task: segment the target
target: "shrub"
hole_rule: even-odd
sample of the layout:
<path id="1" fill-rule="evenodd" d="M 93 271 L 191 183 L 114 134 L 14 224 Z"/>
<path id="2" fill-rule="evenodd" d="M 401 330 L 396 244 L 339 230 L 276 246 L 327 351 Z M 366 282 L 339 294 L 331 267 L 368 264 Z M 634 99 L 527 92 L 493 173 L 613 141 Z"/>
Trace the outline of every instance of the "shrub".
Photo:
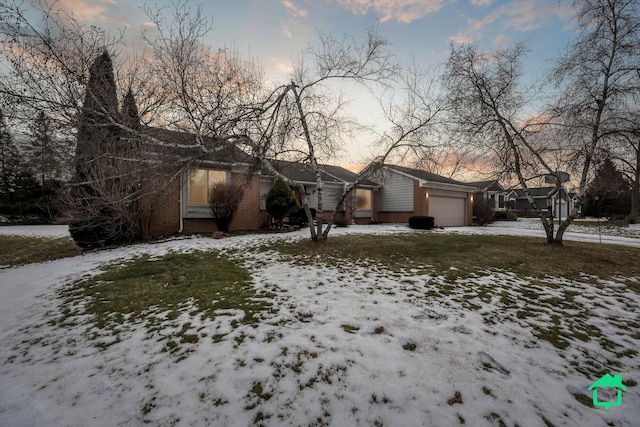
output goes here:
<path id="1" fill-rule="evenodd" d="M 347 219 L 345 212 L 339 212 L 336 216 L 334 220 L 334 225 L 337 227 L 346 227 L 349 225 L 349 221 Z"/>
<path id="2" fill-rule="evenodd" d="M 494 222 L 494 211 L 488 200 L 481 194 L 474 198 L 473 209 L 473 215 L 477 224 L 482 226 Z"/>
<path id="3" fill-rule="evenodd" d="M 297 202 L 291 188 L 282 180 L 278 179 L 268 193 L 266 201 L 266 211 L 272 216 L 279 226 L 282 226 L 283 219 L 293 208 L 297 206 Z"/>
<path id="4" fill-rule="evenodd" d="M 223 233 L 228 233 L 233 219 L 236 213 L 244 192 L 242 187 L 239 185 L 233 185 L 224 189 L 225 191 L 217 197 L 211 199 L 210 204 L 210 209 L 218 230 Z"/>
<path id="5" fill-rule="evenodd" d="M 294 226 L 303 227 L 308 226 L 308 220 L 305 211 L 303 207 L 302 207 L 294 211 L 289 214 L 289 224 Z M 316 209 L 312 208 L 310 210 L 313 219 L 316 215 Z"/>
<path id="6" fill-rule="evenodd" d="M 428 216 L 413 216 L 409 218 L 409 227 L 413 229 L 424 229 L 428 230 L 433 228 L 435 224 L 435 218 Z"/>
<path id="7" fill-rule="evenodd" d="M 513 211 L 497 211 L 494 216 L 495 220 L 513 221 L 517 221 L 518 217 L 517 213 Z"/>

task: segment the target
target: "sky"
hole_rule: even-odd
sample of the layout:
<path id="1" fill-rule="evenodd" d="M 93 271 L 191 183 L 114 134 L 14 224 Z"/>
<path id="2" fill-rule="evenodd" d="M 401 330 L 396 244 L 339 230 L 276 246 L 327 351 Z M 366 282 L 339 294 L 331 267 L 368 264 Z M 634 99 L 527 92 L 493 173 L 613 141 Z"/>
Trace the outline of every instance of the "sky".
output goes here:
<path id="1" fill-rule="evenodd" d="M 392 43 L 391 49 L 399 61 L 408 62 L 414 58 L 423 63 L 436 66 L 446 61 L 450 43 L 478 42 L 482 50 L 506 46 L 518 41 L 527 41 L 530 49 L 525 65 L 526 72 L 533 77 L 542 75 L 551 65 L 550 60 L 563 52 L 575 33 L 570 0 L 285 0 L 211 0 L 202 3 L 204 15 L 211 19 L 212 29 L 205 42 L 214 48 L 232 47 L 245 58 L 252 58 L 263 66 L 266 77 L 273 82 L 286 82 L 294 60 L 305 47 L 317 41 L 319 32 L 340 37 L 347 35 L 359 39 L 365 36 L 367 29 L 377 25 L 380 33 Z M 142 30 L 151 28 L 150 20 L 143 10 L 145 6 L 171 8 L 171 1 L 119 0 L 58 0 L 56 6 L 71 14 L 81 22 L 109 29 L 126 28 L 126 38 L 129 47 L 141 52 L 145 47 L 138 37 Z M 380 118 L 375 112 L 358 107 L 357 99 L 362 92 L 354 92 L 355 116 L 361 121 L 379 124 Z M 358 140 L 357 145 L 341 163 L 357 162 L 368 142 Z M 188 1 L 189 6 L 195 9 L 199 3 L 195 1 Z"/>

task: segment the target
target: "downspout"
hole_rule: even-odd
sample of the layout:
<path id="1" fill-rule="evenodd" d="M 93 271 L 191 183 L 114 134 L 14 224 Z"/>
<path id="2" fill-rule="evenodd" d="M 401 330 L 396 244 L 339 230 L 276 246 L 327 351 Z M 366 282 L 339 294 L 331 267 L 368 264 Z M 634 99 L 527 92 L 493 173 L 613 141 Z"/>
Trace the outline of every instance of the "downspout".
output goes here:
<path id="1" fill-rule="evenodd" d="M 182 234 L 184 226 L 183 209 L 183 189 L 182 180 L 181 180 L 179 188 L 179 229 L 177 233 Z"/>

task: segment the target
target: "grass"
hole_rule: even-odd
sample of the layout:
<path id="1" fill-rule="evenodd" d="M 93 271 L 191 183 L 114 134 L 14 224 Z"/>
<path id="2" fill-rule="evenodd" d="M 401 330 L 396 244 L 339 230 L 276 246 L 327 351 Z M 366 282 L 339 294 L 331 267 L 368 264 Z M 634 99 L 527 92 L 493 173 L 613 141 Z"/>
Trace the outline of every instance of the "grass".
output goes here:
<path id="1" fill-rule="evenodd" d="M 122 323 L 125 318 L 145 317 L 147 311 L 169 312 L 169 318 L 174 318 L 187 307 L 203 317 L 215 318 L 223 310 L 241 310 L 245 315 L 237 322 L 247 324 L 256 324 L 259 320 L 260 314 L 271 309 L 271 304 L 265 299 L 270 296 L 265 293 L 258 293 L 252 285 L 249 273 L 235 262 L 214 252 L 197 252 L 188 254 L 170 254 L 158 259 L 152 259 L 146 256 L 135 259 L 123 265 L 113 265 L 101 274 L 75 283 L 65 292 L 70 305 L 82 301 L 83 313 L 94 315 L 100 328 L 110 321 Z"/>
<path id="2" fill-rule="evenodd" d="M 413 268 L 423 270 L 428 266 L 438 274 L 442 274 L 453 280 L 482 270 L 495 269 L 506 270 L 525 277 L 544 277 L 549 275 L 574 279 L 584 273 L 602 278 L 609 278 L 613 275 L 628 277 L 640 277 L 640 265 L 636 262 L 640 255 L 640 248 L 572 242 L 566 242 L 564 246 L 549 245 L 542 239 L 502 236 L 473 236 L 446 234 L 419 233 L 380 236 L 358 235 L 334 237 L 323 243 L 304 241 L 292 243 L 279 242 L 267 247 L 292 257 L 298 262 L 338 265 L 345 259 L 362 265 L 367 263 L 397 271 L 401 271 Z"/>
<path id="3" fill-rule="evenodd" d="M 45 238 L 14 236 L 0 236 L 0 266 L 18 266 L 33 263 L 38 263 L 78 255 L 82 252 L 70 237 L 58 238 Z"/>

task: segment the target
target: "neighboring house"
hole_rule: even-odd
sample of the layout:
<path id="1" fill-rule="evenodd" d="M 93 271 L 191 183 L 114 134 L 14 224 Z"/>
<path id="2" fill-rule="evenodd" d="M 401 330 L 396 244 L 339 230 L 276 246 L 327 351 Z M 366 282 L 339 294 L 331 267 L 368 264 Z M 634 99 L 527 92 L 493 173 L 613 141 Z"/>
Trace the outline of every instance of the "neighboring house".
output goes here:
<path id="1" fill-rule="evenodd" d="M 469 182 L 465 184 L 477 188 L 474 192 L 474 200 L 478 200 L 479 197 L 484 198 L 489 204 L 493 211 L 503 211 L 507 209 L 506 198 L 506 191 L 497 180 L 490 180 L 486 181 Z"/>
<path id="2" fill-rule="evenodd" d="M 582 215 L 581 206 L 579 205 L 578 194 L 575 192 L 570 192 L 568 193 L 569 201 L 569 211 L 570 213 L 576 210 L 577 217 L 581 217 Z"/>
<path id="3" fill-rule="evenodd" d="M 543 211 L 551 212 L 552 216 L 556 218 L 560 217 L 562 219 L 568 216 L 570 205 L 570 201 L 568 193 L 563 189 L 550 198 L 549 195 L 554 189 L 554 187 L 538 187 L 528 189 L 538 207 Z M 507 200 L 515 200 L 515 209 L 521 216 L 532 215 L 536 214 L 526 197 L 523 189 L 516 189 L 509 192 L 506 197 Z"/>
<path id="4" fill-rule="evenodd" d="M 436 226 L 463 226 L 472 224 L 472 208 L 474 187 L 464 183 L 422 170 L 393 165 L 386 165 L 371 178 L 380 185 L 380 190 L 374 200 L 374 220 L 379 222 L 400 223 L 407 223 L 409 218 L 416 215 L 425 215 L 434 217 Z"/>

